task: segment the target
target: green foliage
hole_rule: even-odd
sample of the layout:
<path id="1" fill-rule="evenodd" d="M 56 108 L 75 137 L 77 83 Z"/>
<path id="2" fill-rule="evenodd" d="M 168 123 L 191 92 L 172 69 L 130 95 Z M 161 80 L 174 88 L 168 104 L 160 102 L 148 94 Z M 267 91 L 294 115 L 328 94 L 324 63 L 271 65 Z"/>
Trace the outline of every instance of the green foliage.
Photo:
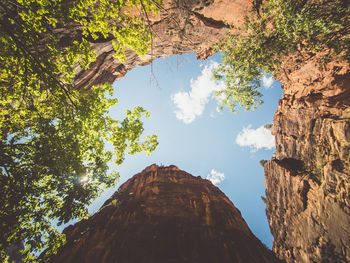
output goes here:
<path id="1" fill-rule="evenodd" d="M 259 98 L 263 95 L 257 90 L 260 86 L 260 80 L 262 75 L 261 71 L 252 60 L 252 55 L 255 49 L 254 47 L 252 51 L 245 49 L 251 43 L 249 38 L 241 37 L 230 35 L 225 42 L 221 42 L 217 48 L 222 50 L 222 63 L 214 70 L 214 78 L 217 80 L 224 80 L 226 88 L 215 93 L 222 105 L 221 108 L 226 105 L 234 112 L 237 105 L 237 103 L 247 111 L 252 109 L 256 109 L 258 105 L 262 104 L 264 102 Z"/>
<path id="2" fill-rule="evenodd" d="M 259 161 L 260 164 L 264 169 L 264 165 L 269 161 L 263 159 Z"/>
<path id="3" fill-rule="evenodd" d="M 264 127 L 266 129 L 271 130 L 272 128 L 272 124 L 265 124 Z"/>
<path id="4" fill-rule="evenodd" d="M 263 73 L 272 73 L 280 68 L 280 58 L 289 54 L 302 51 L 313 52 L 329 49 L 331 55 L 342 55 L 344 59 L 349 59 L 349 46 L 350 42 L 349 35 L 349 3 L 345 1 L 327 1 L 321 4 L 298 0 L 268 0 L 256 6 L 250 18 L 246 17 L 245 28 L 241 29 L 238 35 L 228 35 L 226 40 L 218 44 L 215 48 L 221 51 L 223 56 L 222 63 L 214 73 L 215 79 L 224 79 L 227 88 L 216 93 L 223 105 L 227 105 L 233 112 L 238 104 L 247 110 L 254 109 L 263 102 L 260 99 L 262 95 L 259 91 L 260 83 Z M 322 63 L 326 61 L 330 57 L 325 57 Z"/>
<path id="5" fill-rule="evenodd" d="M 113 162 L 119 165 L 123 162 L 126 154 L 133 154 L 144 151 L 149 155 L 158 144 L 156 135 L 143 137 L 142 117 L 149 117 L 149 113 L 140 107 L 127 111 L 125 119 L 121 121 L 114 120 L 108 114 L 109 108 L 118 102 L 112 98 L 113 88 L 108 83 L 88 90 L 78 89 L 74 86 L 75 68 L 80 67 L 86 70 L 96 58 L 95 52 L 91 49 L 90 42 L 113 38 L 118 47 L 117 56 L 122 61 L 126 47 L 144 55 L 150 45 L 151 36 L 141 17 L 129 15 L 125 8 L 143 7 L 145 11 L 157 11 L 152 1 L 77 0 L 19 0 L 15 1 L 0 2 L 0 175 L 0 198 L 1 202 L 0 217 L 1 234 L 0 239 L 0 261 L 6 261 L 6 249 L 13 244 L 24 243 L 25 247 L 23 254 L 26 262 L 35 261 L 35 255 L 44 249 L 53 254 L 64 241 L 64 235 L 59 234 L 51 222 L 65 223 L 74 218 L 82 219 L 88 216 L 87 205 L 97 197 L 103 187 L 115 186 L 119 175 L 108 170 L 108 163 Z M 70 29 L 79 28 L 80 33 L 67 40 L 61 38 L 61 28 Z M 106 150 L 107 143 L 113 145 L 113 151 Z"/>

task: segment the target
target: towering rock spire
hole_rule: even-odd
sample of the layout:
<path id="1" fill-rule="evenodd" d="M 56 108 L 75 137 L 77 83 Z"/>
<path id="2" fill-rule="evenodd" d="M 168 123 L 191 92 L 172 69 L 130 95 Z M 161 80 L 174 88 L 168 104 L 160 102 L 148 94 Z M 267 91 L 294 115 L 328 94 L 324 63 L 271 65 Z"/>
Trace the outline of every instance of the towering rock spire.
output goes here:
<path id="1" fill-rule="evenodd" d="M 163 167 L 152 165 L 127 181 L 119 189 L 102 207 L 95 215 L 66 229 L 67 243 L 50 262 L 82 263 L 86 262 L 151 263 L 179 263 L 183 262 L 200 263 L 248 263 L 252 262 L 261 263 L 268 263 L 277 262 L 272 253 L 254 236 L 241 216 L 240 212 L 224 194 L 208 180 L 193 176 L 179 169 L 175 166 Z"/>

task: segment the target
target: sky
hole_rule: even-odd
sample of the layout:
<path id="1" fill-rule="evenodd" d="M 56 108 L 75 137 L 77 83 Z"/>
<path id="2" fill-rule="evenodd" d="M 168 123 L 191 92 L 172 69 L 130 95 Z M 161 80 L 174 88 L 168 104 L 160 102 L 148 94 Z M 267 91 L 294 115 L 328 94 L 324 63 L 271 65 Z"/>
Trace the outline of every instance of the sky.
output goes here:
<path id="1" fill-rule="evenodd" d="M 220 60 L 220 54 L 216 54 L 207 60 L 203 61 L 195 59 L 195 54 L 191 53 L 179 56 L 156 59 L 151 65 L 134 68 L 123 78 L 114 83 L 115 93 L 119 104 L 111 109 L 111 116 L 117 119 L 123 119 L 125 110 L 137 106 L 141 106 L 150 111 L 151 119 L 144 119 L 144 135 L 158 134 L 159 145 L 150 157 L 143 153 L 131 156 L 127 156 L 125 162 L 120 166 L 110 168 L 117 170 L 121 175 L 120 180 L 116 188 L 106 190 L 89 208 L 90 213 L 97 212 L 103 202 L 111 196 L 123 182 L 153 163 L 166 166 L 175 165 L 181 169 L 195 176 L 199 175 L 210 180 L 224 192 L 239 210 L 252 231 L 264 244 L 271 248 L 273 238 L 270 233 L 265 212 L 265 205 L 260 196 L 265 196 L 264 175 L 263 167 L 258 163 L 262 159 L 270 160 L 275 150 L 274 139 L 269 130 L 262 127 L 266 124 L 271 124 L 282 92 L 281 86 L 269 76 L 264 76 L 262 89 L 264 104 L 254 111 L 246 112 L 238 108 L 237 115 L 224 108 L 221 112 L 217 112 L 218 104 L 213 97 L 213 91 L 218 91 L 224 87 L 222 83 L 214 82 L 211 78 L 211 72 Z"/>

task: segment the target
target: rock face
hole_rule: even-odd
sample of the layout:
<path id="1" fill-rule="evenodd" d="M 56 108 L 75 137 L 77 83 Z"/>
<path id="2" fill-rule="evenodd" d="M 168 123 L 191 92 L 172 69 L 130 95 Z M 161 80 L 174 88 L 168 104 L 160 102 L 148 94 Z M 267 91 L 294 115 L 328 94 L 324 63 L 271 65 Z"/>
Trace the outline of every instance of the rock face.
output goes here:
<path id="1" fill-rule="evenodd" d="M 211 54 L 210 47 L 226 35 L 229 29 L 225 22 L 228 22 L 237 28 L 243 25 L 244 19 L 253 4 L 248 0 L 164 0 L 162 10 L 156 15 L 149 14 L 149 18 L 154 36 L 151 49 L 148 54 L 143 57 L 138 56 L 135 52 L 129 50 L 126 54 L 126 62 L 122 63 L 113 57 L 114 52 L 111 41 L 102 41 L 98 43 L 92 43 L 93 48 L 97 54 L 97 59 L 87 71 L 81 71 L 78 67 L 75 82 L 78 88 L 88 88 L 95 85 L 107 82 L 112 83 L 116 80 L 124 76 L 128 71 L 137 66 L 150 64 L 152 60 L 161 57 L 165 57 L 192 52 L 196 52 L 198 58 L 206 58 Z M 65 33 L 67 38 L 75 33 L 70 31 Z"/>
<path id="2" fill-rule="evenodd" d="M 69 227 L 64 231 L 67 236 L 67 243 L 57 255 L 49 262 L 85 262 L 152 263 L 178 263 L 182 262 L 199 263 L 210 263 L 217 262 L 224 263 L 277 262 L 272 253 L 254 236 L 241 216 L 240 212 L 224 194 L 208 180 L 193 176 L 179 169 L 175 166 L 163 167 L 152 165 L 133 177 L 121 186 L 117 192 L 110 198 L 94 216 Z"/>
<path id="3" fill-rule="evenodd" d="M 266 203 L 266 210 L 271 230 L 274 237 L 273 250 L 280 258 L 284 258 L 288 262 L 350 262 L 350 177 L 350 84 L 349 63 L 340 62 L 335 60 L 321 67 L 317 60 L 324 54 L 302 54 L 285 58 L 279 77 L 283 84 L 283 97 L 275 114 L 272 131 L 276 138 L 276 152 L 273 159 L 265 165 Z"/>
<path id="4" fill-rule="evenodd" d="M 349 64 L 335 60 L 322 66 L 316 61 L 325 54 L 314 54 L 302 53 L 284 58 L 280 72 L 276 76 L 283 84 L 283 97 L 276 112 L 272 130 L 276 138 L 276 153 L 272 160 L 265 165 L 267 215 L 274 238 L 273 249 L 278 256 L 290 262 L 350 262 L 350 210 L 349 206 L 350 194 L 349 178 L 350 168 L 350 87 Z M 140 57 L 128 50 L 126 63 L 121 63 L 113 58 L 112 42 L 104 41 L 92 44 L 98 56 L 97 60 L 88 71 L 79 71 L 75 81 L 78 87 L 88 88 L 96 84 L 113 81 L 122 77 L 135 66 L 149 64 L 153 59 L 190 52 L 196 52 L 199 59 L 211 55 L 210 46 L 223 37 L 229 30 L 224 23 L 226 21 L 238 28 L 243 22 L 254 1 L 248 0 L 164 0 L 164 7 L 158 15 L 149 16 L 154 31 L 153 48 L 145 57 Z"/>

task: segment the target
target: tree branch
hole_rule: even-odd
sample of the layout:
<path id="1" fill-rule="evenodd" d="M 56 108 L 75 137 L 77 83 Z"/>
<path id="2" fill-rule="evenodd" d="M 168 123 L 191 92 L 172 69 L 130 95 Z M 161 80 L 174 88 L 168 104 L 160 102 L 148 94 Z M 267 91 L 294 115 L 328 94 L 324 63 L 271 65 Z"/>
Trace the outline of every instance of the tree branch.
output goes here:
<path id="1" fill-rule="evenodd" d="M 68 99 L 76 109 L 78 107 L 77 106 L 72 99 L 70 95 L 68 90 L 64 87 L 64 84 L 57 80 L 56 77 L 52 76 L 51 72 L 48 71 L 41 63 L 38 58 L 37 58 L 29 51 L 27 49 L 26 45 L 21 42 L 15 35 L 11 30 L 11 25 L 9 22 L 7 16 L 6 18 L 0 21 L 1 27 L 1 29 L 7 33 L 12 39 L 18 47 L 19 48 L 32 59 L 37 66 L 40 67 L 42 71 L 46 73 L 57 85 L 60 88 L 64 91 Z M 6 6 L 5 7 L 3 3 L 0 3 L 0 4 L 3 8 L 5 11 L 9 11 Z M 21 25 L 18 26 L 22 27 Z"/>

